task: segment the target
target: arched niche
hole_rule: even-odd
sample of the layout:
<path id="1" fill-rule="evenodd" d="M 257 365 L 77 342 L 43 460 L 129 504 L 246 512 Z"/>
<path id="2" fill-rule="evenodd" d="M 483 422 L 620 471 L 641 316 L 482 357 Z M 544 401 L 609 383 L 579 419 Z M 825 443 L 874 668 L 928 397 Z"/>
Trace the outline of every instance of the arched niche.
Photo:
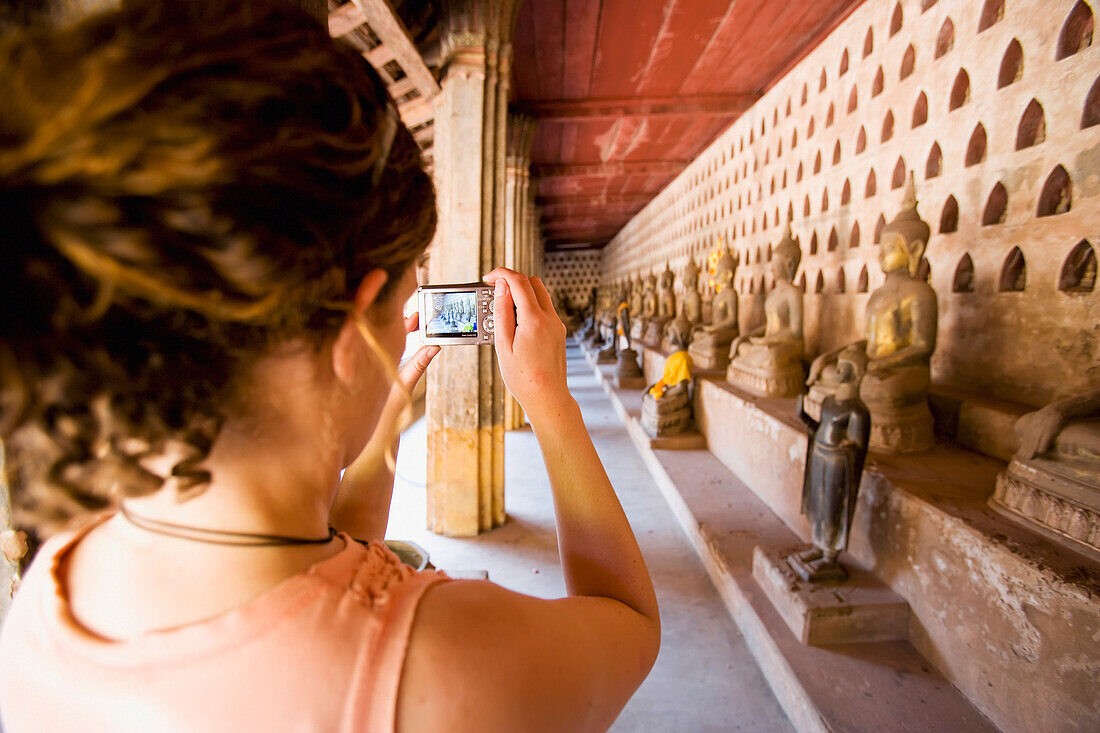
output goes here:
<path id="1" fill-rule="evenodd" d="M 931 268 L 929 260 L 926 257 L 922 257 L 918 266 L 917 277 L 924 282 L 929 283 L 931 279 Z"/>
<path id="2" fill-rule="evenodd" d="M 839 139 L 835 143 L 832 158 L 832 165 L 836 165 L 840 163 L 841 159 L 841 145 Z"/>
<path id="3" fill-rule="evenodd" d="M 858 277 L 857 286 L 857 293 L 867 293 L 869 289 L 869 277 L 867 265 L 865 263 L 862 267 Z"/>
<path id="4" fill-rule="evenodd" d="M 823 192 L 822 196 L 821 205 L 821 209 L 820 209 L 822 213 L 827 212 L 829 208 L 829 199 L 827 187 Z"/>
<path id="5" fill-rule="evenodd" d="M 811 212 L 810 201 L 807 195 L 804 200 L 803 212 L 803 216 L 806 217 L 810 216 Z"/>
<path id="6" fill-rule="evenodd" d="M 889 29 L 889 36 L 892 37 L 898 33 L 901 29 L 903 24 L 903 13 L 901 3 L 898 1 L 892 14 Z"/>
<path id="7" fill-rule="evenodd" d="M 953 22 L 949 16 L 944 22 L 938 34 L 936 44 L 934 58 L 937 59 L 947 54 L 954 47 L 955 30 Z"/>
<path id="8" fill-rule="evenodd" d="M 1081 125 L 1082 129 L 1094 126 L 1100 124 L 1100 78 L 1099 76 L 1090 89 L 1087 95 L 1084 106 Z"/>
<path id="9" fill-rule="evenodd" d="M 802 89 L 800 104 L 801 106 L 805 106 L 808 101 L 808 87 L 804 82 Z"/>
<path id="10" fill-rule="evenodd" d="M 874 38 L 873 29 L 869 26 L 866 33 L 863 46 L 862 57 L 867 58 L 873 52 L 874 44 Z"/>
<path id="11" fill-rule="evenodd" d="M 1066 259 L 1060 271 L 1058 286 L 1060 291 L 1074 293 L 1086 293 L 1094 291 L 1097 277 L 1097 257 L 1095 251 L 1089 242 L 1083 239 L 1075 246 Z"/>
<path id="12" fill-rule="evenodd" d="M 872 169 L 868 175 L 865 186 L 865 198 L 870 198 L 877 194 L 877 183 L 875 171 Z"/>
<path id="13" fill-rule="evenodd" d="M 858 248 L 860 243 L 860 227 L 858 222 L 854 222 L 849 234 L 848 246 L 852 249 Z"/>
<path id="14" fill-rule="evenodd" d="M 1023 73 L 1023 53 L 1021 44 L 1017 39 L 1013 39 L 1004 53 L 998 75 L 997 89 L 1001 89 L 1010 85 L 1019 80 Z"/>
<path id="15" fill-rule="evenodd" d="M 842 294 L 846 292 L 846 275 L 843 266 L 838 268 L 836 276 L 836 293 Z"/>
<path id="16" fill-rule="evenodd" d="M 953 195 L 949 195 L 942 210 L 940 219 L 939 232 L 942 234 L 952 233 L 958 231 L 959 213 L 958 204 L 956 199 Z"/>
<path id="17" fill-rule="evenodd" d="M 858 155 L 865 151 L 866 147 L 866 131 L 862 124 L 857 135 L 857 139 L 855 149 L 855 153 Z"/>
<path id="18" fill-rule="evenodd" d="M 1040 194 L 1037 210 L 1037 216 L 1042 217 L 1061 214 L 1070 210 L 1072 205 L 1072 184 L 1067 172 L 1063 166 L 1058 165 L 1047 178 Z"/>
<path id="19" fill-rule="evenodd" d="M 984 126 L 979 122 L 973 131 L 968 143 L 965 160 L 965 166 L 969 167 L 981 163 L 986 157 L 987 138 Z"/>
<path id="20" fill-rule="evenodd" d="M 986 0 L 981 12 L 979 20 L 978 31 L 980 33 L 991 27 L 1002 19 L 1004 14 L 1004 0 Z"/>
<path id="21" fill-rule="evenodd" d="M 800 291 L 804 294 L 806 291 L 806 276 L 804 272 L 800 276 L 798 283 L 798 287 Z"/>
<path id="22" fill-rule="evenodd" d="M 935 178 L 941 174 L 942 170 L 942 152 L 938 143 L 934 143 L 930 151 L 926 164 L 925 175 L 927 179 Z"/>
<path id="23" fill-rule="evenodd" d="M 827 129 L 829 127 L 834 123 L 835 117 L 835 107 L 833 103 L 830 103 L 827 113 L 825 125 Z"/>
<path id="24" fill-rule="evenodd" d="M 903 186 L 905 181 L 906 165 L 904 159 L 899 156 L 893 172 L 891 187 L 893 189 L 897 189 Z"/>
<path id="25" fill-rule="evenodd" d="M 894 125 L 894 118 L 892 110 L 888 110 L 884 118 L 881 136 L 881 142 L 885 143 L 893 137 Z"/>
<path id="26" fill-rule="evenodd" d="M 833 227 L 830 232 L 827 245 L 827 251 L 836 251 L 838 248 L 838 236 L 835 227 Z"/>
<path id="27" fill-rule="evenodd" d="M 921 12 L 924 13 L 936 4 L 938 0 L 922 0 L 921 8 Z"/>
<path id="28" fill-rule="evenodd" d="M 850 94 L 847 109 L 849 114 L 855 111 L 858 107 L 858 89 L 856 85 L 853 85 Z"/>
<path id="29" fill-rule="evenodd" d="M 873 242 L 876 244 L 880 244 L 883 231 L 886 225 L 886 221 L 884 215 L 880 214 L 876 222 L 873 238 Z"/>
<path id="30" fill-rule="evenodd" d="M 919 95 L 915 103 L 912 115 L 911 128 L 916 128 L 925 124 L 928 118 L 928 104 L 927 95 L 922 91 Z"/>
<path id="31" fill-rule="evenodd" d="M 1056 60 L 1061 60 L 1073 55 L 1090 46 L 1092 41 L 1094 20 L 1092 10 L 1089 5 L 1082 0 L 1078 0 L 1065 20 L 1059 35 L 1056 53 Z"/>
<path id="32" fill-rule="evenodd" d="M 838 77 L 846 74 L 849 68 L 849 54 L 847 48 L 845 48 L 842 54 L 839 66 Z"/>
<path id="33" fill-rule="evenodd" d="M 949 100 L 949 112 L 961 107 L 969 101 L 970 97 L 970 81 L 968 72 L 964 69 L 960 69 L 953 84 Z"/>
<path id="34" fill-rule="evenodd" d="M 812 235 L 810 242 L 809 249 L 809 255 L 816 255 L 818 251 L 818 240 L 816 230 Z"/>
<path id="35" fill-rule="evenodd" d="M 884 88 L 884 73 L 882 68 L 880 65 L 873 80 L 871 96 L 876 97 L 881 94 Z"/>
<path id="36" fill-rule="evenodd" d="M 849 179 L 845 179 L 844 184 L 842 188 L 841 201 L 841 206 L 846 205 L 850 203 L 851 197 L 851 187 Z"/>
<path id="37" fill-rule="evenodd" d="M 952 281 L 952 292 L 959 293 L 969 293 L 974 291 L 974 266 L 973 261 L 969 253 L 964 253 L 957 264 Z"/>
<path id="38" fill-rule="evenodd" d="M 909 77 L 913 72 L 915 68 L 915 47 L 910 43 L 903 56 L 899 73 L 899 80 L 903 80 Z"/>
<path id="39" fill-rule="evenodd" d="M 1006 216 L 1008 199 L 1006 190 L 1004 186 L 1001 182 L 997 182 L 991 191 L 988 197 L 983 211 L 982 220 L 982 226 L 988 226 L 995 225 L 1004 223 Z"/>
<path id="40" fill-rule="evenodd" d="M 1016 150 L 1021 150 L 1036 145 L 1045 141 L 1046 133 L 1045 116 L 1042 106 L 1033 98 L 1022 114 L 1018 127 L 1016 141 Z"/>
<path id="41" fill-rule="evenodd" d="M 823 275 L 821 271 L 819 271 L 816 277 L 814 287 L 814 293 L 819 294 L 823 292 L 824 288 L 824 280 Z"/>
<path id="42" fill-rule="evenodd" d="M 815 157 L 813 173 L 816 174 L 820 173 L 822 161 L 820 151 L 818 151 Z"/>
<path id="43" fill-rule="evenodd" d="M 798 132 L 796 128 L 792 133 L 790 147 L 792 150 L 796 148 L 798 141 Z"/>
<path id="44" fill-rule="evenodd" d="M 1026 263 L 1022 252 L 1019 247 L 1013 247 L 1005 259 L 1001 269 L 998 288 L 999 292 L 1024 292 L 1026 285 Z"/>
<path id="45" fill-rule="evenodd" d="M 799 162 L 796 173 L 796 183 L 801 181 L 803 177 L 803 166 L 801 162 Z"/>
<path id="46" fill-rule="evenodd" d="M 807 128 L 807 138 L 812 138 L 815 131 L 815 120 L 811 115 Z"/>
<path id="47" fill-rule="evenodd" d="M 819 92 L 824 91 L 827 87 L 827 75 L 824 67 L 821 72 L 819 84 Z"/>

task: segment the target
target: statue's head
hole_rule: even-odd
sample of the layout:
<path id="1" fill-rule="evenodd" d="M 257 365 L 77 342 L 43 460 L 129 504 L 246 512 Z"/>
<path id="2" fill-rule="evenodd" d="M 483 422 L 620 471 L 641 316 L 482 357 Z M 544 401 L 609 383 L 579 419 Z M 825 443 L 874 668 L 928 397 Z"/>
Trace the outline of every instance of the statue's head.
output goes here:
<path id="1" fill-rule="evenodd" d="M 651 272 L 645 277 L 646 287 L 651 289 L 655 288 L 657 283 L 657 279 L 656 275 Z"/>
<path id="2" fill-rule="evenodd" d="M 926 249 L 931 230 L 929 225 L 921 219 L 916 209 L 917 204 L 913 174 L 910 174 L 901 211 L 882 231 L 879 263 L 886 274 L 905 269 L 911 276 L 915 277 Z"/>
<path id="3" fill-rule="evenodd" d="M 837 356 L 837 373 L 838 381 L 842 384 L 858 384 L 866 371 L 868 359 L 865 349 L 853 344 L 843 349 Z"/>
<path id="4" fill-rule="evenodd" d="M 772 262 L 773 274 L 777 280 L 793 281 L 801 260 L 801 251 L 798 240 L 793 237 L 789 220 L 782 240 L 774 249 Z"/>
<path id="5" fill-rule="evenodd" d="M 661 288 L 668 289 L 672 287 L 674 282 L 674 274 L 671 269 L 667 260 L 665 270 L 661 273 L 660 280 Z"/>
<path id="6" fill-rule="evenodd" d="M 719 259 L 716 266 L 715 275 L 715 281 L 718 286 L 718 291 L 732 286 L 733 281 L 738 264 L 738 262 L 727 249 Z"/>
<path id="7" fill-rule="evenodd" d="M 697 288 L 700 273 L 700 269 L 696 264 L 692 256 L 685 266 L 682 275 L 684 283 L 686 289 L 691 290 Z"/>

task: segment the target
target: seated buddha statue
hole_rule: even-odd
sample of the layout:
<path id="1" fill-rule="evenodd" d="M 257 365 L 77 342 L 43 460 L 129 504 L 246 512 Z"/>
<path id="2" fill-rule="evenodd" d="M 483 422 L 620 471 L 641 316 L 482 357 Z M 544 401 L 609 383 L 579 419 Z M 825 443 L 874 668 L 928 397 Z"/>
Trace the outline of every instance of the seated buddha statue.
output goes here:
<path id="1" fill-rule="evenodd" d="M 917 214 L 915 191 L 911 174 L 901 212 L 883 230 L 878 258 L 887 281 L 870 295 L 866 308 L 865 339 L 856 343 L 865 349 L 868 360 L 867 372 L 861 384 L 860 396 L 870 411 L 872 428 L 870 441 L 871 449 L 886 452 L 917 452 L 929 449 L 934 444 L 933 419 L 927 400 L 930 383 L 930 360 L 936 344 L 938 307 L 936 292 L 917 274 L 931 229 Z M 818 403 L 835 391 L 837 383 L 835 361 L 839 350 L 820 355 L 812 364 L 809 379 L 811 401 Z"/>
<path id="2" fill-rule="evenodd" d="M 646 276 L 642 292 L 642 307 L 641 316 L 632 325 L 632 339 L 637 340 L 643 340 L 648 330 L 648 322 L 657 315 L 657 293 L 656 289 L 657 281 L 656 276 L 651 273 Z"/>
<path id="3" fill-rule="evenodd" d="M 678 332 L 674 334 L 675 349 L 666 360 L 661 379 L 649 387 L 643 395 L 641 425 L 650 436 L 656 438 L 676 435 L 692 430 L 694 424 L 691 389 L 693 378 L 691 356 L 685 348 Z"/>
<path id="4" fill-rule="evenodd" d="M 710 324 L 694 326 L 690 350 L 694 363 L 701 369 L 708 370 L 724 370 L 728 367 L 730 346 L 739 331 L 738 322 L 738 297 L 733 285 L 737 262 L 728 250 L 723 250 L 716 264 L 714 275 L 714 295 L 711 301 L 712 320 Z"/>
<path id="5" fill-rule="evenodd" d="M 659 277 L 656 293 L 656 301 L 657 309 L 655 315 L 648 320 L 645 337 L 648 342 L 654 344 L 660 344 L 663 338 L 665 328 L 676 315 L 676 301 L 674 289 L 675 276 L 671 270 L 668 262 L 666 260 L 666 267 Z"/>
<path id="6" fill-rule="evenodd" d="M 1100 388 L 1054 402 L 1038 410 L 1024 415 L 1016 422 L 1015 432 L 1019 447 L 1005 471 L 998 475 L 996 489 L 989 503 L 996 509 L 1007 512 L 1043 533 L 1096 559 L 1100 559 Z"/>
<path id="7" fill-rule="evenodd" d="M 802 392 L 803 380 L 803 313 L 802 292 L 792 283 L 801 259 L 799 243 L 793 238 L 789 222 L 785 235 L 774 251 L 772 263 L 775 285 L 764 301 L 765 325 L 736 338 L 729 349 L 730 364 L 727 370 L 728 381 L 758 395 L 773 397 L 792 397 Z"/>
<path id="8" fill-rule="evenodd" d="M 679 343 L 690 345 L 693 330 L 702 320 L 702 298 L 698 290 L 700 271 L 693 258 L 688 261 L 681 274 L 684 290 L 683 296 L 680 300 L 677 316 L 666 326 L 662 346 L 665 351 L 673 351 L 673 334 L 680 334 Z"/>
<path id="9" fill-rule="evenodd" d="M 641 277 L 631 279 L 630 284 L 629 300 L 628 300 L 630 315 L 633 319 L 639 319 L 642 315 L 642 302 L 644 286 Z"/>

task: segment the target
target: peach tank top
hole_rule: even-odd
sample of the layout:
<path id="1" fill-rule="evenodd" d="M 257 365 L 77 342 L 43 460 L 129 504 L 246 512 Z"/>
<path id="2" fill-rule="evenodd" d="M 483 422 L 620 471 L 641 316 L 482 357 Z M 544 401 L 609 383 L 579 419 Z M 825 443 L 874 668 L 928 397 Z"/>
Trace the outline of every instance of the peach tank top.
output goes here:
<path id="1" fill-rule="evenodd" d="M 414 572 L 381 543 L 360 544 L 344 534 L 345 549 L 284 581 L 247 604 L 209 620 L 120 641 L 107 641 L 83 629 L 72 617 L 57 572 L 61 560 L 93 525 L 52 538 L 42 549 L 23 581 L 0 635 L 0 715 L 5 733 L 60 731 L 103 732 L 218 731 L 393 731 L 399 682 L 415 610 L 426 589 L 447 577 L 438 571 Z"/>

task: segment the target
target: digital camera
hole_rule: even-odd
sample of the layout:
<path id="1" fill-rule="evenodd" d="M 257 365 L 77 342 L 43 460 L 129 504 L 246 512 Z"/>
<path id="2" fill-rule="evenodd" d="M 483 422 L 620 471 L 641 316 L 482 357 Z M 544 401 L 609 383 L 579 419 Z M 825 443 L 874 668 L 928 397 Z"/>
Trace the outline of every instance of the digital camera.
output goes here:
<path id="1" fill-rule="evenodd" d="M 494 287 L 482 283 L 466 284 L 427 285 L 419 287 L 417 292 L 421 340 L 424 345 L 492 345 L 494 341 L 494 318 L 493 313 Z"/>

